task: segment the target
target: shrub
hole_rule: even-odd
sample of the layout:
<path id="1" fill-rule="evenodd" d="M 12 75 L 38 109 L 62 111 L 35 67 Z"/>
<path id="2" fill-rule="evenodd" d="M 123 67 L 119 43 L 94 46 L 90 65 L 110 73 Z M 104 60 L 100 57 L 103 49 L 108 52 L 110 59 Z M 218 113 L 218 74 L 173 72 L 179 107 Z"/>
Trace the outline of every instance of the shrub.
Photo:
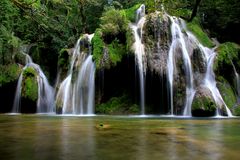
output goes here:
<path id="1" fill-rule="evenodd" d="M 16 64 L 12 64 L 8 65 L 0 65 L 0 87 L 5 84 L 8 83 L 15 81 L 16 81 L 20 73 L 20 67 Z"/>

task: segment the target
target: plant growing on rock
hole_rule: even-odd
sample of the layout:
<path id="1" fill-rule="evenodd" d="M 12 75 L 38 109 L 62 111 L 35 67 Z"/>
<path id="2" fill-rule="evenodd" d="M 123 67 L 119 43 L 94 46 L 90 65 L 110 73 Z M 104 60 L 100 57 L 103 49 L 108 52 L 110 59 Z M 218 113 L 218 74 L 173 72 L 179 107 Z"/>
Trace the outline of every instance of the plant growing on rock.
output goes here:
<path id="1" fill-rule="evenodd" d="M 24 78 L 22 86 L 22 97 L 23 97 L 32 101 L 37 101 L 38 97 L 38 86 L 36 77 L 37 79 L 37 74 L 35 69 L 31 67 L 27 67 L 23 72 L 23 76 Z"/>

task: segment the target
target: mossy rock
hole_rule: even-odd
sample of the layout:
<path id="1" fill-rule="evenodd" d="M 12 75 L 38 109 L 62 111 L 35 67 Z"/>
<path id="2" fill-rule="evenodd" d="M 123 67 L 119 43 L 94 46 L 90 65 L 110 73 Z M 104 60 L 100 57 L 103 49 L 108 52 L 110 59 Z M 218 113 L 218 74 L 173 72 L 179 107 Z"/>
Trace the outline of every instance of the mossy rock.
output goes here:
<path id="1" fill-rule="evenodd" d="M 35 69 L 31 67 L 26 68 L 23 72 L 23 76 L 22 89 L 22 97 L 25 97 L 23 98 L 28 99 L 32 101 L 37 101 L 38 97 L 38 87 L 37 78 L 37 74 Z"/>
<path id="2" fill-rule="evenodd" d="M 221 94 L 223 99 L 225 103 L 231 111 L 232 111 L 233 115 L 238 116 L 240 115 L 240 104 L 237 103 L 237 96 L 235 94 L 233 89 L 226 79 L 225 79 L 222 77 L 218 77 L 217 80 L 218 80 L 217 85 L 218 88 L 220 93 Z"/>
<path id="3" fill-rule="evenodd" d="M 240 68 L 240 59 L 239 61 L 240 53 L 240 46 L 237 44 L 230 42 L 225 42 L 227 43 L 220 44 L 218 48 L 216 50 L 218 54 L 217 55 L 214 62 L 214 70 L 219 74 L 226 72 L 226 73 L 231 73 L 233 70 L 233 63 L 236 68 L 236 70 L 239 70 Z M 226 74 L 228 75 L 230 74 Z"/>
<path id="4" fill-rule="evenodd" d="M 214 116 L 216 111 L 217 107 L 209 89 L 203 86 L 199 86 L 201 87 L 198 87 L 193 100 L 192 105 L 192 115 L 198 117 L 198 116 L 203 117 L 205 117 Z"/>

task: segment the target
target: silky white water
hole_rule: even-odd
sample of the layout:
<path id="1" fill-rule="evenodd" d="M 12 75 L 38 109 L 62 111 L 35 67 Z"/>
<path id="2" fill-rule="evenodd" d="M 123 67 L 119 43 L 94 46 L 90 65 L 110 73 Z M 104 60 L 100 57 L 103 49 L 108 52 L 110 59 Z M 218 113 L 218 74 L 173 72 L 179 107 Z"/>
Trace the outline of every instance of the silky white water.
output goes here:
<path id="1" fill-rule="evenodd" d="M 135 40 L 134 46 L 136 60 L 138 68 L 139 75 L 140 91 L 140 99 L 141 115 L 144 115 L 145 113 L 145 80 L 146 68 L 144 63 L 145 53 L 144 49 L 144 45 L 142 42 L 142 38 L 143 28 L 145 21 L 145 5 L 141 5 L 137 11 L 136 16 L 136 22 L 135 24 L 131 24 L 130 26 L 133 32 Z"/>
<path id="2" fill-rule="evenodd" d="M 21 96 L 23 77 L 24 79 L 23 74 L 26 68 L 31 67 L 36 71 L 37 75 L 38 94 L 37 105 L 37 113 L 54 113 L 55 111 L 54 95 L 54 91 L 53 87 L 51 87 L 45 75 L 41 69 L 40 66 L 34 63 L 29 55 L 23 52 L 22 52 L 26 57 L 26 64 L 22 70 L 18 80 L 17 87 L 15 95 L 14 102 L 13 106 L 12 113 L 20 113 L 21 111 Z"/>
<path id="3" fill-rule="evenodd" d="M 63 81 L 60 85 L 59 90 L 57 94 L 57 105 L 61 105 L 63 114 L 76 114 L 85 115 L 94 114 L 94 110 L 95 88 L 95 65 L 92 58 L 91 51 L 90 43 L 93 36 L 94 35 L 85 35 L 85 38 L 87 38 L 89 43 L 89 52 L 87 53 L 81 50 L 81 44 L 84 37 L 79 39 L 76 44 L 71 58 L 71 62 L 69 72 L 67 77 Z"/>
<path id="4" fill-rule="evenodd" d="M 182 32 L 182 28 L 180 23 L 179 22 L 180 20 L 175 17 L 169 16 L 170 19 L 172 24 L 171 25 L 172 42 L 169 51 L 169 53 L 167 65 L 167 73 L 170 91 L 170 106 L 171 110 L 170 114 L 172 115 L 174 114 L 173 109 L 174 108 L 173 103 L 173 87 L 174 73 L 174 69 L 175 65 L 174 58 L 175 54 L 179 54 L 180 53 L 175 53 L 175 49 L 178 47 L 182 48 L 181 49 L 185 68 L 186 84 L 186 97 L 184 110 L 183 115 L 186 116 L 191 116 L 191 107 L 195 92 L 193 81 L 193 76 L 191 62 L 189 54 L 187 50 L 187 45 L 185 42 L 184 36 Z"/>
<path id="5" fill-rule="evenodd" d="M 198 46 L 201 52 L 206 63 L 206 68 L 207 68 L 203 81 L 203 85 L 209 89 L 210 90 L 215 102 L 218 107 L 216 110 L 216 116 L 219 117 L 221 116 L 220 110 L 220 108 L 221 110 L 223 105 L 228 115 L 230 117 L 232 117 L 232 113 L 231 112 L 225 103 L 216 85 L 215 75 L 213 71 L 213 65 L 216 54 L 214 51 L 215 48 L 211 49 L 208 48 L 201 45 L 194 35 L 189 32 L 187 32 L 188 37 Z"/>

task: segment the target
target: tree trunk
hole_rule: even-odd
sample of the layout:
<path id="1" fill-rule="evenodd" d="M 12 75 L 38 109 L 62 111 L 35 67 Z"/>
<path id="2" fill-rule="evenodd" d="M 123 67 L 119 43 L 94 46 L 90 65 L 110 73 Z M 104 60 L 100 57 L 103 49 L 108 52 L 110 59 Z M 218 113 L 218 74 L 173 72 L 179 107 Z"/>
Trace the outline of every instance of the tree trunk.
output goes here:
<path id="1" fill-rule="evenodd" d="M 188 19 L 188 23 L 189 21 L 190 23 L 197 14 L 198 8 L 200 4 L 200 2 L 203 0 L 196 0 L 194 7 L 192 11 L 192 13 L 190 19 Z"/>

